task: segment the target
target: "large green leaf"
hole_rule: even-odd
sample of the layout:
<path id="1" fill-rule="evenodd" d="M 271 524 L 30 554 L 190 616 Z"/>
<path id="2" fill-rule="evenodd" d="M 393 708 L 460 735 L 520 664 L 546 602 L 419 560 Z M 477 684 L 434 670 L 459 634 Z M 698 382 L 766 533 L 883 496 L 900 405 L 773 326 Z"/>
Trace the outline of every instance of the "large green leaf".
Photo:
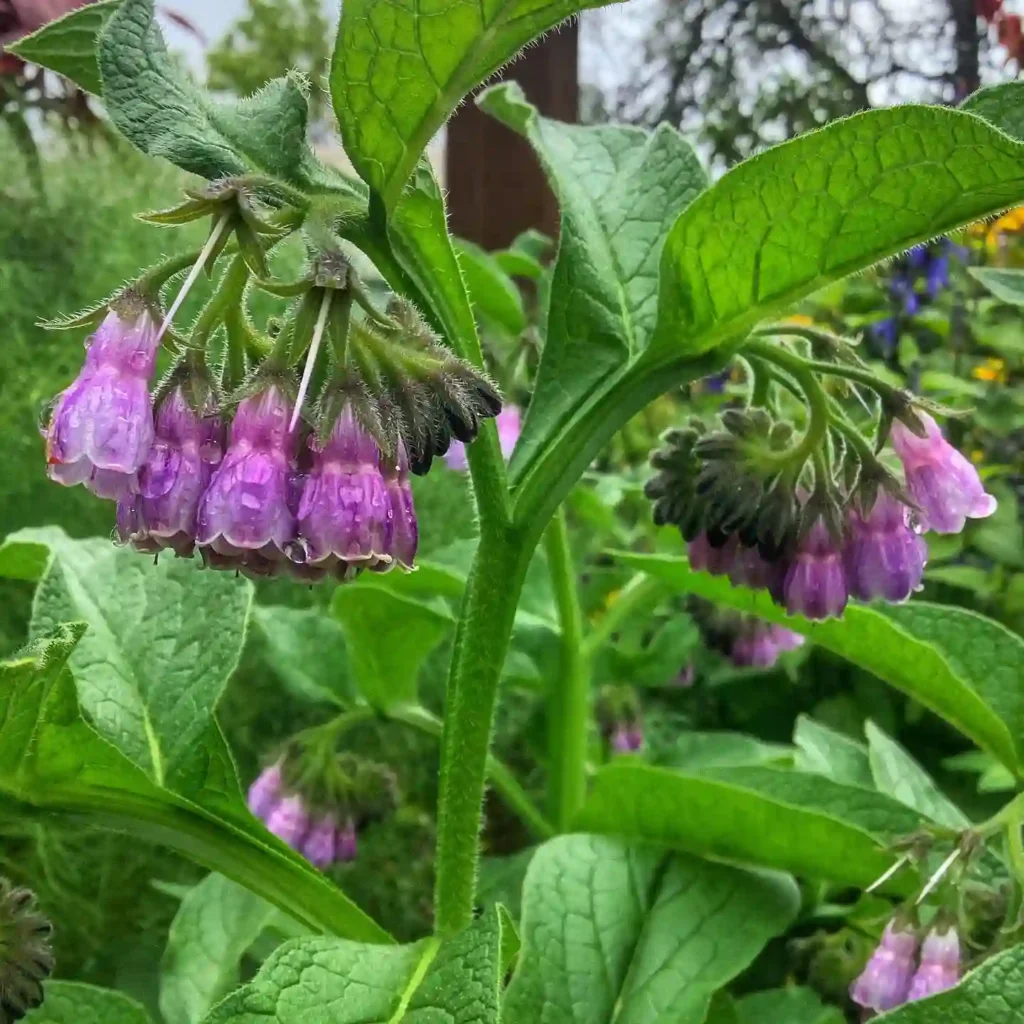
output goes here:
<path id="1" fill-rule="evenodd" d="M 472 6 L 457 0 L 436 0 L 426 7 L 414 0 L 348 0 L 344 5 L 332 64 L 331 91 L 347 154 L 362 178 L 382 196 L 389 211 L 397 205 L 404 186 L 430 140 L 465 96 L 517 53 L 526 43 L 582 9 L 603 6 L 604 0 L 486 0 Z"/>
<path id="2" fill-rule="evenodd" d="M 794 742 L 797 748 L 795 767 L 802 772 L 816 773 L 828 776 L 838 782 L 870 789 L 875 786 L 867 749 L 864 745 L 802 714 L 798 719 L 794 733 Z"/>
<path id="3" fill-rule="evenodd" d="M 0 796 L 18 812 L 83 816 L 130 831 L 172 848 L 261 892 L 266 898 L 316 931 L 329 931 L 366 941 L 388 941 L 388 936 L 300 856 L 270 834 L 246 812 L 230 758 L 217 731 L 196 745 L 197 761 L 206 760 L 207 773 L 194 779 L 187 794 L 161 786 L 83 720 L 69 661 L 86 627 L 80 623 L 60 626 L 0 665 Z"/>
<path id="4" fill-rule="evenodd" d="M 520 292 L 512 278 L 504 271 L 496 258 L 475 244 L 463 239 L 457 239 L 454 244 L 472 303 L 481 321 L 488 326 L 516 339 L 529 325 Z"/>
<path id="5" fill-rule="evenodd" d="M 950 722 L 1018 775 L 1024 771 L 1024 691 L 1018 683 L 1024 667 L 1024 640 L 992 620 L 964 609 L 915 601 L 905 605 L 848 606 L 842 619 L 813 623 L 801 617 L 786 615 L 766 593 L 731 586 L 727 579 L 693 571 L 683 557 L 621 553 L 616 556 L 620 561 L 670 584 L 680 590 L 787 627 L 880 677 Z"/>
<path id="6" fill-rule="evenodd" d="M 943 794 L 934 781 L 907 751 L 872 722 L 867 722 L 870 764 L 875 783 L 880 792 L 886 793 L 935 822 L 957 830 L 968 828 L 971 821 L 950 799 Z"/>
<path id="7" fill-rule="evenodd" d="M 160 1011 L 166 1024 L 197 1024 L 219 1000 L 238 984 L 240 962 L 245 953 L 276 916 L 276 909 L 260 897 L 217 873 L 212 873 L 185 896 L 171 925 L 161 966 Z"/>
<path id="8" fill-rule="evenodd" d="M 907 1004 L 901 1008 L 879 1016 L 874 1024 L 1018 1024 L 1024 1017 L 1024 945 L 1019 945 L 997 955 L 969 974 L 958 987 L 928 999 Z"/>
<path id="9" fill-rule="evenodd" d="M 798 891 L 789 877 L 757 872 L 597 836 L 569 835 L 549 841 L 536 852 L 526 876 L 523 907 L 523 954 L 505 1000 L 505 1024 L 703 1024 L 713 994 L 743 970 L 773 937 L 783 932 L 795 917 L 799 904 Z"/>
<path id="10" fill-rule="evenodd" d="M 983 118 L 1001 129 L 1014 138 L 1024 140 L 1024 84 L 1018 81 L 992 86 L 978 91 L 964 101 L 961 109 Z"/>
<path id="11" fill-rule="evenodd" d="M 663 254 L 657 330 L 651 354 L 658 358 L 706 352 L 782 311 L 816 290 L 906 248 L 1024 200 L 1024 146 L 974 115 L 946 108 L 909 105 L 855 115 L 772 148 L 732 169 L 685 210 L 672 229 Z"/>
<path id="12" fill-rule="evenodd" d="M 62 75 L 87 92 L 98 95 L 102 89 L 96 51 L 99 34 L 122 0 L 102 0 L 73 11 L 12 44 L 6 49 L 27 61 L 38 64 Z"/>
<path id="13" fill-rule="evenodd" d="M 385 711 L 399 705 L 412 705 L 416 703 L 419 672 L 426 658 L 452 628 L 453 619 L 444 606 L 426 603 L 402 596 L 382 584 L 368 583 L 360 586 L 340 587 L 334 595 L 332 610 L 342 624 L 354 681 L 363 697 L 373 706 Z"/>
<path id="14" fill-rule="evenodd" d="M 45 984 L 45 999 L 43 1005 L 30 1013 L 24 1018 L 25 1024 L 151 1024 L 151 1018 L 144 1008 L 134 1000 L 120 992 L 68 981 L 50 981 Z"/>
<path id="15" fill-rule="evenodd" d="M 984 286 L 993 295 L 1002 302 L 1017 306 L 1024 306 L 1024 270 L 1013 268 L 989 267 L 969 267 L 968 272 Z"/>
<path id="16" fill-rule="evenodd" d="M 289 692 L 308 701 L 333 703 L 345 708 L 354 703 L 357 695 L 349 666 L 343 630 L 337 620 L 320 609 L 295 609 L 282 606 L 255 606 L 254 620 L 266 638 L 266 657 L 270 666 L 282 680 Z"/>
<path id="17" fill-rule="evenodd" d="M 432 937 L 408 946 L 380 947 L 324 938 L 295 940 L 285 944 L 266 962 L 253 981 L 236 991 L 210 1013 L 205 1024 L 362 1024 L 498 1024 L 500 992 L 503 974 L 503 916 L 497 908 L 485 913 L 469 930 L 445 942 Z"/>
<path id="18" fill-rule="evenodd" d="M 84 621 L 90 628 L 71 658 L 80 704 L 96 730 L 157 783 L 187 792 L 206 766 L 196 755 L 197 746 L 214 725 L 214 708 L 239 660 L 252 598 L 252 585 L 220 574 L 198 572 L 190 560 L 164 559 L 159 565 L 104 540 L 72 540 L 56 528 L 23 531 L 8 538 L 0 550 L 0 560 L 19 557 L 28 563 L 33 554 L 16 555 L 18 547 L 49 549 L 50 562 L 38 585 L 31 627 L 36 636 L 65 621 Z"/>
<path id="19" fill-rule="evenodd" d="M 526 137 L 535 149 L 558 196 L 561 213 L 561 236 L 552 285 L 546 339 L 533 397 L 515 457 L 515 466 L 529 461 L 592 392 L 646 347 L 654 331 L 657 314 L 659 265 L 664 240 L 677 216 L 707 186 L 707 178 L 691 146 L 667 123 L 651 133 L 636 127 L 609 125 L 585 128 L 541 117 L 514 83 L 488 89 L 479 100 L 480 107 Z"/>
<path id="20" fill-rule="evenodd" d="M 326 186 L 327 173 L 313 155 L 307 143 L 308 104 L 303 85 L 296 76 L 275 79 L 251 97 L 230 101 L 215 101 L 197 87 L 169 57 L 160 31 L 155 22 L 153 0 L 125 0 L 100 32 L 98 54 L 105 106 L 115 126 L 142 152 L 166 159 L 187 171 L 212 179 L 256 173 L 266 174 L 302 188 L 318 190 Z"/>
<path id="21" fill-rule="evenodd" d="M 890 839 L 917 830 L 923 819 L 884 795 L 840 785 L 823 777 L 765 768 L 710 769 L 695 775 L 633 763 L 616 763 L 599 770 L 590 795 L 576 823 L 581 830 L 623 836 L 697 853 L 735 860 L 856 886 L 868 886 L 894 862 L 884 849 Z"/>

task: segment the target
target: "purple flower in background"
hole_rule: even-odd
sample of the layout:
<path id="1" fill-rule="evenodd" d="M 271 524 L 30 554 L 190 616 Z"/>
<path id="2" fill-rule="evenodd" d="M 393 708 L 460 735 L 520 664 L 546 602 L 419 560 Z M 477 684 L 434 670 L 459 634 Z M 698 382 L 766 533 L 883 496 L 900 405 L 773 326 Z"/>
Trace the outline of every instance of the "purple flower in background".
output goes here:
<path id="1" fill-rule="evenodd" d="M 910 495 L 921 511 L 921 527 L 940 533 L 958 533 L 962 531 L 967 518 L 984 518 L 993 514 L 997 506 L 996 499 L 985 491 L 977 471 L 963 455 L 947 442 L 935 420 L 925 412 L 917 410 L 917 415 L 926 428 L 927 436 L 921 439 L 900 421 L 894 422 L 890 437 L 894 450 L 902 462 Z"/>
<path id="2" fill-rule="evenodd" d="M 187 556 L 194 550 L 196 517 L 199 500 L 209 483 L 215 466 L 222 458 L 224 431 L 220 420 L 215 417 L 199 417 L 192 409 L 181 387 L 175 387 L 160 404 L 155 416 L 155 440 L 139 473 L 139 493 L 124 499 L 118 504 L 118 532 L 123 542 L 130 542 L 139 550 L 152 553 L 171 547 L 178 555 Z"/>
<path id="3" fill-rule="evenodd" d="M 835 544 L 823 521 L 818 519 L 803 538 L 786 575 L 783 591 L 787 611 L 791 614 L 800 614 L 814 621 L 841 616 L 848 600 L 848 590 L 841 549 Z"/>
<path id="4" fill-rule="evenodd" d="M 898 338 L 898 323 L 895 317 L 890 317 L 875 322 L 870 325 L 870 333 L 879 343 L 885 355 L 891 355 L 896 346 Z"/>
<path id="5" fill-rule="evenodd" d="M 418 545 L 418 523 L 415 510 L 407 456 L 404 444 L 399 438 L 396 465 L 392 468 L 385 468 L 384 477 L 386 492 L 391 514 L 391 544 L 388 552 L 395 563 L 407 569 L 413 569 Z"/>
<path id="6" fill-rule="evenodd" d="M 630 724 L 621 723 L 616 726 L 612 733 L 610 742 L 613 750 L 620 754 L 636 753 L 643 747 L 643 729 L 637 721 Z"/>
<path id="7" fill-rule="evenodd" d="M 129 314 L 124 303 L 120 312 L 110 311 L 89 342 L 85 363 L 76 381 L 59 396 L 47 432 L 48 475 L 57 482 L 69 486 L 82 483 L 99 497 L 119 500 L 138 490 L 138 475 L 154 437 L 153 413 L 148 383 L 154 371 L 158 346 L 155 322 L 143 306 Z"/>
<path id="8" fill-rule="evenodd" d="M 748 667 L 771 668 L 776 665 L 781 654 L 798 648 L 804 644 L 805 640 L 803 636 L 780 626 L 752 620 L 743 624 L 732 645 L 729 656 L 731 661 L 738 667 Z"/>
<path id="9" fill-rule="evenodd" d="M 878 1012 L 884 1012 L 899 1006 L 906 1002 L 909 993 L 918 943 L 914 932 L 896 927 L 891 921 L 886 928 L 880 944 L 873 954 L 864 970 L 851 986 L 850 993 L 852 999 L 858 1006 Z"/>
<path id="10" fill-rule="evenodd" d="M 713 394 L 719 394 L 723 393 L 731 378 L 732 372 L 731 367 L 719 372 L 701 379 L 701 387 L 703 391 Z"/>
<path id="11" fill-rule="evenodd" d="M 957 985 L 961 976 L 961 952 L 959 938 L 955 927 L 943 932 L 933 929 L 929 932 L 922 945 L 919 966 L 912 979 L 907 1000 L 914 1001 L 926 998 L 947 990 Z"/>
<path id="12" fill-rule="evenodd" d="M 501 449 L 506 462 L 510 458 L 521 432 L 521 411 L 517 406 L 505 405 L 495 419 Z M 468 471 L 468 463 L 465 446 L 461 441 L 453 441 L 444 459 L 449 468 L 459 471 Z"/>
<path id="13" fill-rule="evenodd" d="M 870 513 L 866 516 L 852 509 L 847 520 L 849 531 L 843 554 L 844 565 L 850 595 L 865 602 L 881 598 L 893 603 L 903 602 L 920 587 L 928 552 L 927 544 L 910 526 L 910 509 L 886 491 L 880 490 Z"/>
<path id="14" fill-rule="evenodd" d="M 700 571 L 705 571 L 713 575 L 727 575 L 731 571 L 739 549 L 739 543 L 735 536 L 729 537 L 724 545 L 716 547 L 711 544 L 706 533 L 702 533 L 687 545 L 688 556 L 691 568 Z"/>
<path id="15" fill-rule="evenodd" d="M 256 571 L 263 571 L 263 559 L 270 565 L 283 559 L 295 536 L 295 517 L 289 505 L 289 489 L 292 467 L 293 438 L 288 429 L 291 403 L 276 384 L 269 384 L 263 390 L 241 402 L 233 421 L 228 449 L 201 500 L 197 516 L 196 541 L 201 548 L 209 548 L 207 562 L 216 568 L 235 565 L 242 558 Z"/>
<path id="16" fill-rule="evenodd" d="M 356 846 L 356 833 L 351 819 L 341 827 L 334 813 L 311 814 L 301 796 L 285 788 L 282 773 L 282 763 L 278 762 L 261 773 L 249 789 L 247 801 L 250 812 L 264 822 L 268 830 L 301 854 L 317 868 L 324 869 L 336 862 L 354 859 Z"/>
<path id="17" fill-rule="evenodd" d="M 674 681 L 675 685 L 681 689 L 688 689 L 692 687 L 696 680 L 696 670 L 692 661 L 686 664 L 677 675 Z"/>
<path id="18" fill-rule="evenodd" d="M 381 454 L 376 442 L 359 422 L 350 404 L 346 404 L 334 424 L 330 436 L 322 448 L 314 448 L 314 464 L 305 481 L 297 518 L 298 532 L 308 566 L 332 569 L 340 564 L 373 566 L 380 562 L 388 563 L 393 527 L 393 512 L 381 470 Z"/>

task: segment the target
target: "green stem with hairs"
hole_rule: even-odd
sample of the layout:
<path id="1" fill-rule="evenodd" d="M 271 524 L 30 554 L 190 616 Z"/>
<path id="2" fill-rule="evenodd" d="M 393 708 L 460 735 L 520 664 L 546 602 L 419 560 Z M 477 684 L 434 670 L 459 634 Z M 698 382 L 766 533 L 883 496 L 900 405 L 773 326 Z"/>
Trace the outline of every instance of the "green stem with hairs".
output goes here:
<path id="1" fill-rule="evenodd" d="M 567 830 L 584 801 L 586 789 L 586 757 L 590 718 L 590 679 L 589 664 L 583 649 L 583 620 L 564 510 L 561 506 L 545 532 L 545 544 L 561 629 L 561 650 L 559 675 L 552 681 L 547 702 L 548 756 L 548 810 L 556 826 L 563 831 Z"/>

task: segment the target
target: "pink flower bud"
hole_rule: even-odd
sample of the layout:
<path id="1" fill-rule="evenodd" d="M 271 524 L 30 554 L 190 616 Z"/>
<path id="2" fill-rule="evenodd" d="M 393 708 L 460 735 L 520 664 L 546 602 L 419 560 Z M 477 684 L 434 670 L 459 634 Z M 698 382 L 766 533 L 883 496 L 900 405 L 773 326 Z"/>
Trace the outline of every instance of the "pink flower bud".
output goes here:
<path id="1" fill-rule="evenodd" d="M 959 939 L 956 929 L 952 928 L 943 933 L 936 929 L 931 930 L 922 944 L 920 964 L 912 979 L 909 990 L 908 1001 L 923 999 L 954 987 L 959 982 L 961 975 L 961 952 Z"/>
<path id="2" fill-rule="evenodd" d="M 884 1012 L 906 1003 L 914 970 L 914 960 L 917 949 L 917 937 L 913 931 L 896 927 L 891 921 L 886 928 L 880 944 L 872 955 L 862 974 L 855 980 L 850 990 L 851 999 L 861 1007 L 879 1012 Z"/>

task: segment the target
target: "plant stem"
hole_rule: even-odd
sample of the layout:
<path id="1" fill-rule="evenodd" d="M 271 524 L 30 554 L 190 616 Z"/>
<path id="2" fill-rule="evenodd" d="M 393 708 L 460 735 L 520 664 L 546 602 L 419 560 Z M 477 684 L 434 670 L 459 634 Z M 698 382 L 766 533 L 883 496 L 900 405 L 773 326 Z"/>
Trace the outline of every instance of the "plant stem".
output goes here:
<path id="1" fill-rule="evenodd" d="M 586 774 L 585 769 L 590 715 L 590 680 L 589 665 L 583 650 L 583 620 L 564 510 L 561 506 L 545 533 L 545 543 L 561 628 L 560 676 L 552 681 L 547 702 L 548 752 L 548 810 L 558 830 L 566 831 L 584 801 L 586 793 Z"/>
<path id="2" fill-rule="evenodd" d="M 618 594 L 596 626 L 587 636 L 583 646 L 585 656 L 590 662 L 618 630 L 633 616 L 647 608 L 653 609 L 660 601 L 668 589 L 661 581 L 642 573 L 636 573 Z"/>
<path id="3" fill-rule="evenodd" d="M 520 592 L 532 549 L 512 530 L 483 529 L 464 597 L 447 686 L 439 786 L 438 837 L 436 853 L 435 930 L 442 937 L 454 935 L 473 921 L 482 807 L 493 721 L 504 659 L 507 651 Z"/>
<path id="4" fill-rule="evenodd" d="M 489 756 L 487 764 L 488 775 L 495 788 L 536 838 L 542 840 L 555 835 L 555 829 L 534 804 L 509 767 L 493 756 Z M 425 708 L 414 706 L 393 709 L 389 714 L 390 719 L 402 723 L 438 738 L 442 736 L 443 722 Z"/>

